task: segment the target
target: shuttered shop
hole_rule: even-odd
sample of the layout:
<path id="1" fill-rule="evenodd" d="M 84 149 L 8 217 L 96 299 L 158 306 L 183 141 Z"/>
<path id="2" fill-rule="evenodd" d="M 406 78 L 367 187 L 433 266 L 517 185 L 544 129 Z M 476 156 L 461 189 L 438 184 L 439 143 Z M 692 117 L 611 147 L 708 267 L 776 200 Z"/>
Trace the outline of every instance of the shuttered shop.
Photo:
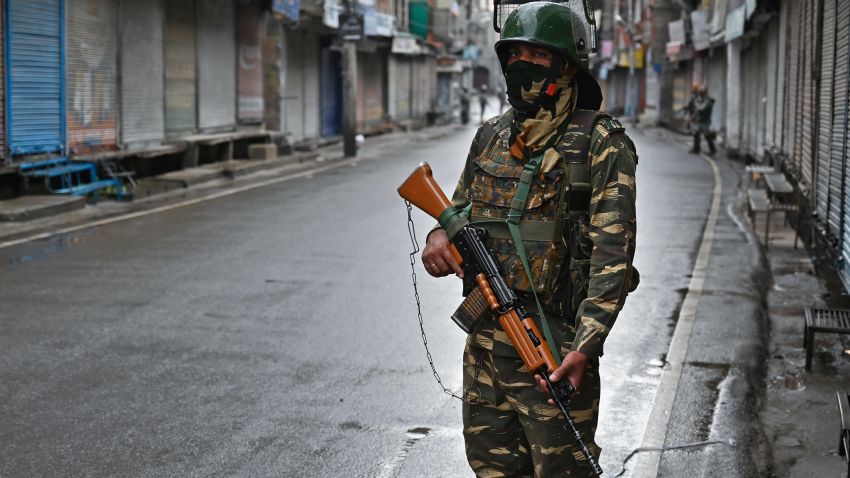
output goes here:
<path id="1" fill-rule="evenodd" d="M 234 4 L 231 0 L 199 0 L 197 4 L 198 12 L 198 104 L 200 129 L 204 131 L 221 131 L 233 129 L 236 123 L 236 50 Z"/>
<path id="2" fill-rule="evenodd" d="M 5 46 L 6 38 L 5 34 L 6 30 L 5 13 L 5 2 L 0 1 L 0 92 L 5 92 Z M 6 94 L 0 94 L 0 163 L 8 162 L 8 157 L 6 153 L 6 143 L 5 106 Z"/>
<path id="3" fill-rule="evenodd" d="M 164 137 L 163 88 L 163 33 L 164 15 L 163 4 L 156 0 L 121 0 L 120 10 L 121 46 L 121 126 L 122 142 L 130 147 L 137 147 L 160 142 Z"/>
<path id="4" fill-rule="evenodd" d="M 66 4 L 67 12 L 67 27 L 66 106 L 69 150 L 73 154 L 83 154 L 103 150 L 111 150 L 117 147 L 118 122 L 117 101 L 118 75 L 118 0 L 68 0 Z"/>
<path id="5" fill-rule="evenodd" d="M 261 51 L 261 40 L 260 29 L 263 24 L 261 7 L 255 3 L 237 5 L 238 19 L 238 117 L 239 123 L 262 123 L 264 109 L 263 80 L 262 69 L 263 61 Z"/>
<path id="6" fill-rule="evenodd" d="M 394 65 L 394 78 L 391 87 L 395 89 L 395 119 L 400 120 L 405 120 L 410 118 L 411 114 L 411 88 L 412 84 L 411 71 L 411 63 L 410 59 L 399 55 L 394 55 L 392 58 Z"/>
<path id="7" fill-rule="evenodd" d="M 358 129 L 367 132 L 375 130 L 383 120 L 385 113 L 385 99 L 384 101 L 386 78 L 386 54 L 379 51 L 372 53 L 358 50 L 358 76 L 357 115 Z"/>
<path id="8" fill-rule="evenodd" d="M 171 137 L 193 133 L 196 127 L 196 89 L 195 0 L 167 0 L 165 14 L 165 121 L 166 134 Z"/>
<path id="9" fill-rule="evenodd" d="M 788 26 L 787 71 L 789 72 L 784 93 L 784 109 L 786 113 L 783 117 L 783 139 L 782 148 L 785 153 L 792 157 L 796 149 L 795 135 L 797 123 L 793 118 L 797 118 L 799 94 L 798 89 L 800 74 L 800 43 L 799 36 L 801 30 L 800 26 L 801 22 L 796 20 L 800 18 L 802 2 L 791 2 L 789 19 L 796 19 L 788 22 Z"/>
<path id="10" fill-rule="evenodd" d="M 808 0 L 805 6 L 803 45 L 804 51 L 803 63 L 802 100 L 800 118 L 800 145 L 798 153 L 798 169 L 804 189 L 811 189 L 813 182 L 813 136 L 815 132 L 815 84 L 813 76 L 815 46 L 816 42 L 815 32 L 816 12 L 816 1 Z"/>
<path id="11" fill-rule="evenodd" d="M 318 36 L 303 29 L 287 31 L 284 44 L 286 58 L 285 65 L 285 88 L 281 95 L 284 120 L 284 131 L 295 144 L 311 138 L 317 138 L 320 134 L 320 96 L 319 92 L 321 80 L 318 62 L 313 60 L 319 57 L 320 53 Z"/>
<path id="12" fill-rule="evenodd" d="M 842 171 L 841 177 L 843 181 L 843 201 L 835 205 L 836 215 L 842 216 L 842 247 L 843 265 L 842 274 L 846 287 L 850 287 L 850 206 L 850 182 L 846 178 L 848 171 L 848 155 L 847 150 L 850 145 L 850 130 L 848 130 L 848 106 L 850 106 L 850 68 L 850 2 L 842 1 L 837 1 L 836 41 L 835 102 L 835 115 L 833 133 L 832 163 L 835 169 Z"/>
<path id="13" fill-rule="evenodd" d="M 818 136 L 816 144 L 817 157 L 816 178 L 816 204 L 817 222 L 820 227 L 825 228 L 832 234 L 838 234 L 837 230 L 828 226 L 829 201 L 834 199 L 830 193 L 830 184 L 831 168 L 830 170 L 833 118 L 833 99 L 835 55 L 835 0 L 823 0 L 823 19 L 820 31 L 820 80 L 818 100 Z"/>
<path id="14" fill-rule="evenodd" d="M 846 137 L 846 127 L 848 116 L 848 77 L 850 77 L 850 19 L 850 3 L 842 0 L 835 0 L 835 10 L 834 19 L 835 39 L 833 83 L 833 88 L 830 94 L 833 98 L 832 125 L 830 129 L 831 143 L 830 153 L 829 212 L 828 219 L 831 231 L 835 233 L 836 237 L 841 238 L 843 225 L 842 218 L 844 207 L 844 191 L 846 180 L 846 150 L 847 146 Z"/>
<path id="15" fill-rule="evenodd" d="M 62 29 L 63 10 L 61 0 L 11 0 L 7 3 L 9 23 L 8 70 L 9 146 L 12 155 L 35 153 L 60 152 L 64 150 L 64 112 L 62 82 L 62 56 L 63 52 Z"/>

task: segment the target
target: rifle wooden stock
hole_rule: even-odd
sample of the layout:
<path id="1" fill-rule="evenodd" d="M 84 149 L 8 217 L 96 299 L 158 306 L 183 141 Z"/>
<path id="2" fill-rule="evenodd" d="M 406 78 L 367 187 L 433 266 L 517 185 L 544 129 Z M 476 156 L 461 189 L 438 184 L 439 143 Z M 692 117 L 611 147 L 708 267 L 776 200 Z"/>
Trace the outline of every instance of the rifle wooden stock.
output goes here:
<path id="1" fill-rule="evenodd" d="M 433 178 L 432 171 L 427 162 L 422 162 L 418 166 L 402 184 L 397 190 L 400 196 L 435 219 L 439 219 L 440 215 L 451 206 L 450 201 Z M 453 257 L 458 264 L 463 264 L 463 258 L 453 244 L 451 250 Z"/>
<path id="2" fill-rule="evenodd" d="M 544 365 L 549 373 L 553 372 L 557 367 L 553 356 L 543 336 L 530 318 L 520 318 L 516 309 L 511 309 L 506 313 L 500 316 L 498 320 L 502 328 L 508 336 L 526 367 L 530 372 L 534 372 Z M 479 274 L 476 279 L 480 289 L 487 299 L 492 311 L 499 311 L 499 304 L 484 274 Z M 539 345 L 535 345 L 530 338 L 532 333 L 538 339 Z"/>

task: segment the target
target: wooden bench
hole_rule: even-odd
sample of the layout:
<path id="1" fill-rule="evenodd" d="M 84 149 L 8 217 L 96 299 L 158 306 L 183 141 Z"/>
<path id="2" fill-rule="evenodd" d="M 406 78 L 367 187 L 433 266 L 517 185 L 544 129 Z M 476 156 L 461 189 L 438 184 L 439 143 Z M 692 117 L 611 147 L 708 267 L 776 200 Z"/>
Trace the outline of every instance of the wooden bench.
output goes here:
<path id="1" fill-rule="evenodd" d="M 773 166 L 761 165 L 750 165 L 745 168 L 747 173 L 749 173 L 750 177 L 750 182 L 755 182 L 757 176 L 763 175 L 777 172 Z"/>
<path id="2" fill-rule="evenodd" d="M 850 395 L 845 391 L 840 391 L 836 393 L 839 410 L 841 425 L 839 444 L 839 455 L 845 458 L 848 463 L 847 476 L 850 477 Z"/>
<path id="3" fill-rule="evenodd" d="M 850 334 L 850 310 L 842 309 L 830 309 L 806 308 L 805 313 L 804 340 L 804 346 L 806 354 L 806 359 L 805 370 L 811 371 L 815 334 L 819 332 L 824 332 L 840 334 Z"/>

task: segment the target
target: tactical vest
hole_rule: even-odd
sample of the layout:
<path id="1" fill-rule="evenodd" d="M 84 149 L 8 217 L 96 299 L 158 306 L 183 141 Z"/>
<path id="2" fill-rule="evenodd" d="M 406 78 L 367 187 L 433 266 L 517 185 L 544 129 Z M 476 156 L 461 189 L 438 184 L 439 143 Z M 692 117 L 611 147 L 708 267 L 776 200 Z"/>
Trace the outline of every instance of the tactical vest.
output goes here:
<path id="1" fill-rule="evenodd" d="M 511 113 L 504 114 L 495 124 L 486 124 L 479 140 L 479 150 L 471 163 L 472 180 L 469 195 L 471 205 L 469 221 L 488 230 L 487 244 L 499 264 L 505 281 L 524 299 L 531 297 L 532 289 L 536 292 L 546 313 L 559 317 L 574 317 L 581 302 L 586 298 L 589 279 L 590 255 L 593 245 L 589 235 L 590 165 L 589 151 L 592 130 L 602 120 L 610 132 L 624 131 L 623 126 L 608 114 L 590 110 L 575 110 L 570 118 L 569 124 L 556 147 L 563 161 L 542 177 L 533 177 L 519 226 L 531 274 L 530 280 L 525 271 L 505 222 L 526 163 L 512 157 L 507 146 L 509 131 L 505 129 L 511 122 Z M 534 310 L 533 299 L 523 301 L 529 309 Z"/>

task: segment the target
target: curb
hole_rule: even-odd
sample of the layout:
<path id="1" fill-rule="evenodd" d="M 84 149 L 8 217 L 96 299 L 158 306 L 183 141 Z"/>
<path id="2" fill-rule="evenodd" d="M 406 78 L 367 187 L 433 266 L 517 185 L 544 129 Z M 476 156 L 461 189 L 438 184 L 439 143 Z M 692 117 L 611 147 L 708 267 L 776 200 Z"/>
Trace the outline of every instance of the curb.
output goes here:
<path id="1" fill-rule="evenodd" d="M 157 212 L 170 208 L 196 203 L 255 188 L 371 159 L 369 153 L 372 148 L 378 149 L 403 141 L 430 141 L 457 131 L 457 125 L 442 125 L 408 133 L 393 133 L 376 137 L 367 145 L 363 154 L 350 158 L 343 158 L 340 144 L 330 145 L 308 153 L 295 153 L 296 159 L 282 159 L 268 160 L 273 167 L 260 167 L 246 162 L 245 166 L 227 169 L 231 164 L 212 163 L 210 170 L 188 176 L 202 175 L 205 180 L 187 181 L 185 186 L 177 187 L 181 180 L 160 181 L 173 184 L 174 188 L 126 203 L 116 202 L 104 202 L 69 212 L 21 223 L 7 223 L 0 227 L 0 249 L 36 240 L 42 240 L 54 236 L 122 220 L 125 216 L 129 218 Z"/>

